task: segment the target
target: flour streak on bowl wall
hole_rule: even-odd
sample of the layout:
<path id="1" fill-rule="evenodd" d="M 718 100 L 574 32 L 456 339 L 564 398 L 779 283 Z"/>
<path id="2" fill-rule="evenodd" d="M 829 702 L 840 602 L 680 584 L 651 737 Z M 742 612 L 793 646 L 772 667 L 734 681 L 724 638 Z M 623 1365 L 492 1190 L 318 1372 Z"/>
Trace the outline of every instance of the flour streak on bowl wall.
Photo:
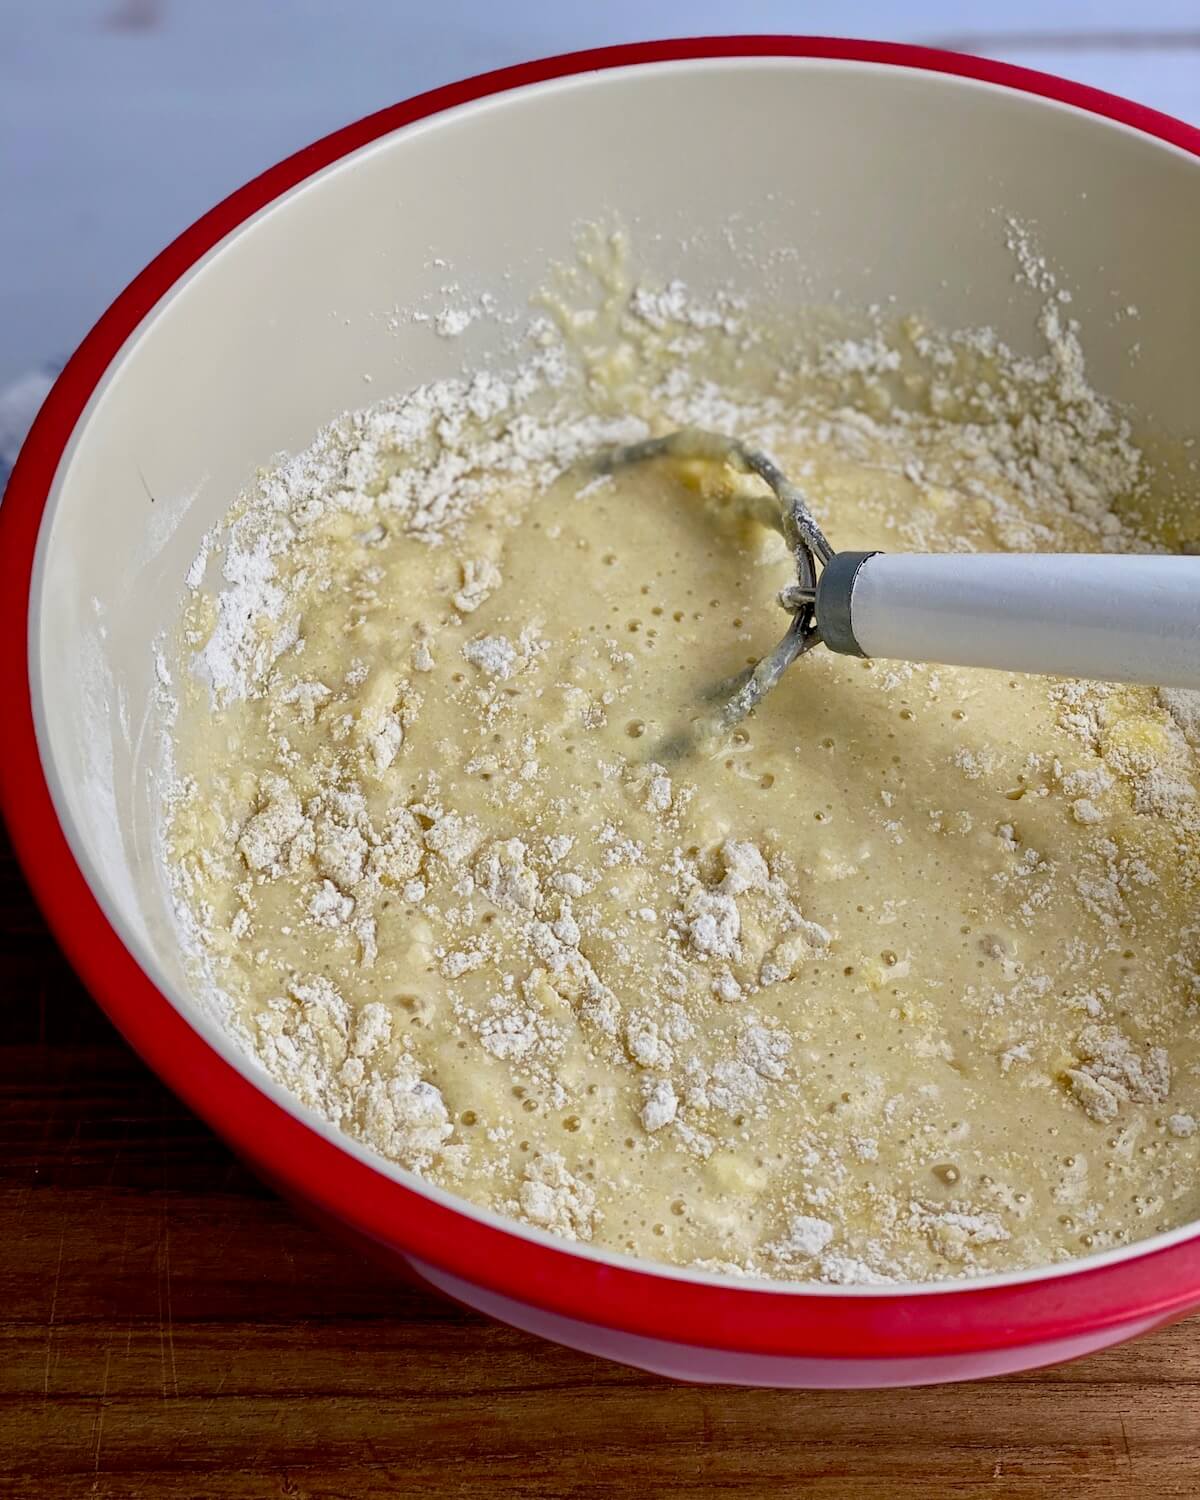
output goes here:
<path id="1" fill-rule="evenodd" d="M 108 1013 L 163 1078 L 293 1202 L 341 1234 L 468 1304 L 572 1346 L 690 1379 L 786 1385 L 884 1385 L 967 1378 L 1072 1357 L 1144 1330 L 1200 1304 L 1200 1249 L 1195 1226 L 1053 1269 L 919 1288 L 755 1284 L 634 1261 L 516 1226 L 392 1168 L 305 1111 L 254 1067 L 190 988 L 154 845 L 158 809 L 142 741 L 154 723 L 155 641 L 175 619 L 188 566 L 251 472 L 278 451 L 299 451 L 331 416 L 384 392 L 447 376 L 502 350 L 506 313 L 525 315 L 550 259 L 570 259 L 578 224 L 608 215 L 632 227 L 646 275 L 746 288 L 758 305 L 895 302 L 945 327 L 990 325 L 1018 351 L 1037 347 L 1029 301 L 1017 295 L 1002 226 L 1009 215 L 1035 228 L 1040 251 L 1068 272 L 1094 386 L 1181 440 L 1195 433 L 1194 347 L 1200 325 L 1194 246 L 1200 242 L 1200 133 L 1150 111 L 1036 74 L 907 48 L 779 39 L 656 43 L 531 65 L 440 91 L 355 125 L 266 173 L 189 230 L 115 303 L 65 371 L 27 441 L 0 515 L 5 699 L 12 712 L 0 759 L 4 810 L 26 869 L 61 943 Z M 450 279 L 467 303 L 492 293 L 500 318 L 478 320 L 452 341 L 393 311 L 441 304 Z M 1118 309 L 1138 308 L 1136 356 Z"/>

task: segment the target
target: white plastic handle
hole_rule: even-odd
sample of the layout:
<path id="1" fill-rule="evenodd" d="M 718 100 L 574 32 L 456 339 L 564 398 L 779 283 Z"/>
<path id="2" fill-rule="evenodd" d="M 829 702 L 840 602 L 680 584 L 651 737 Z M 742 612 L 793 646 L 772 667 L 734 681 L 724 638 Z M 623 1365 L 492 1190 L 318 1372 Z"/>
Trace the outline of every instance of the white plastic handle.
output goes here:
<path id="1" fill-rule="evenodd" d="M 878 553 L 866 559 L 855 576 L 849 604 L 853 633 L 866 656 L 1200 689 L 1200 558 L 1188 556 L 1084 554 L 963 554 L 929 555 Z"/>

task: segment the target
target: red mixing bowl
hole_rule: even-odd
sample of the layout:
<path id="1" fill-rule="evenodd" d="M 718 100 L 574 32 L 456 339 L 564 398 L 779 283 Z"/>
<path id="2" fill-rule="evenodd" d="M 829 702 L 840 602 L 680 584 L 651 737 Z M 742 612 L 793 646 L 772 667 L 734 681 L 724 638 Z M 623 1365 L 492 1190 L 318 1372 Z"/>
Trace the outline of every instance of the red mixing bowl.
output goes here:
<path id="1" fill-rule="evenodd" d="M 177 614 L 188 561 L 258 462 L 305 445 L 325 419 L 375 393 L 441 377 L 495 350 L 499 325 L 482 318 L 452 343 L 388 310 L 433 304 L 446 277 L 521 311 L 551 257 L 568 258 L 578 222 L 612 215 L 629 225 L 647 271 L 705 286 L 734 279 L 759 303 L 882 302 L 888 295 L 946 325 L 991 324 L 1016 348 L 1035 349 L 1034 302 L 1015 282 L 1003 231 L 1008 214 L 1028 223 L 1073 294 L 1096 386 L 1183 439 L 1197 430 L 1193 348 L 1200 333 L 1200 131 L 1093 89 L 1001 64 L 902 46 L 787 37 L 737 37 L 637 44 L 536 62 L 455 84 L 385 110 L 312 145 L 255 179 L 188 229 L 114 302 L 62 373 L 25 444 L 0 512 L 0 701 L 5 705 L 0 800 L 23 866 L 60 944 L 115 1024 L 161 1077 L 268 1180 L 311 1216 L 462 1302 L 569 1345 L 686 1379 L 803 1386 L 875 1386 L 970 1378 L 1070 1358 L 1154 1327 L 1200 1304 L 1200 1244 L 1194 1224 L 1120 1250 L 1041 1270 L 933 1286 L 853 1287 L 753 1282 L 680 1270 L 559 1240 L 481 1210 L 379 1160 L 305 1110 L 244 1056 L 188 984 L 154 846 L 155 789 L 145 739 L 154 711 L 153 641 Z M 1116 308 L 1137 307 L 1138 358 Z"/>

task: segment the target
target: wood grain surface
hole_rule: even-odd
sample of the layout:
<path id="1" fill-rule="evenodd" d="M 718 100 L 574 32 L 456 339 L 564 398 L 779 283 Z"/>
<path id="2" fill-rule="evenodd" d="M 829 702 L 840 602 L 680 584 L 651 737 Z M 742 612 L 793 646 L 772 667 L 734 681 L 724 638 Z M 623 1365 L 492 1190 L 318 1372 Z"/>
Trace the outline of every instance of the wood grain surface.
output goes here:
<path id="1" fill-rule="evenodd" d="M 0 849 L 0 1495 L 26 1500 L 306 1497 L 656 1497 L 965 1497 L 1194 1497 L 1200 1494 L 1200 1319 L 1060 1369 L 969 1386 L 861 1393 L 760 1391 L 675 1385 L 540 1342 L 399 1284 L 297 1221 L 133 1057 L 74 980 L 42 925 L 7 849 Z"/>

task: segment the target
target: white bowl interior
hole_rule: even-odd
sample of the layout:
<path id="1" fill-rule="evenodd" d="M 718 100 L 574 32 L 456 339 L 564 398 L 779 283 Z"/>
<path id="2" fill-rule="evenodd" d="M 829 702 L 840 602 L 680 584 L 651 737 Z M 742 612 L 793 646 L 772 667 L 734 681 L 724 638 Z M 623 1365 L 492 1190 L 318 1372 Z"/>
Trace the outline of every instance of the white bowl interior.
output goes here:
<path id="1" fill-rule="evenodd" d="M 175 621 L 190 560 L 258 463 L 304 446 L 331 415 L 499 352 L 512 330 L 482 319 L 455 341 L 388 313 L 494 293 L 503 310 L 525 314 L 552 258 L 569 259 L 580 223 L 617 219 L 631 230 L 642 275 L 683 278 L 699 291 L 731 283 L 761 305 L 886 302 L 949 326 L 991 325 L 1017 350 L 1035 351 L 1038 297 L 1015 283 L 1004 219 L 1023 221 L 1073 297 L 1069 312 L 1081 321 L 1093 384 L 1185 439 L 1200 427 L 1191 339 L 1200 322 L 1200 164 L 1186 153 L 1074 109 L 984 84 L 906 69 L 809 60 L 752 59 L 665 64 L 585 75 L 467 105 L 383 139 L 293 190 L 216 248 L 145 320 L 108 373 L 60 466 L 41 537 L 30 647 L 40 744 L 57 806 L 73 848 L 112 922 L 181 1011 L 212 1036 L 188 981 L 153 846 L 154 782 L 144 740 L 155 722 L 153 640 Z"/>

